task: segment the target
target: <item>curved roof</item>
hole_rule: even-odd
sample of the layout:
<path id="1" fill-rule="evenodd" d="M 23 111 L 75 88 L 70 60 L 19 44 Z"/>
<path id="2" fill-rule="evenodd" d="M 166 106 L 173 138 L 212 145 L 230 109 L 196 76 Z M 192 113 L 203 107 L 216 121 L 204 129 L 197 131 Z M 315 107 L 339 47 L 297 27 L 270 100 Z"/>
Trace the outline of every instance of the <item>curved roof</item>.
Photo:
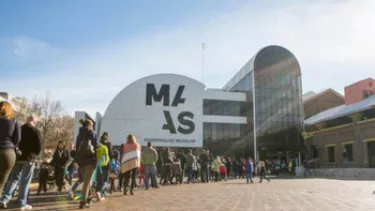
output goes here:
<path id="1" fill-rule="evenodd" d="M 279 57 L 270 57 L 269 55 L 274 53 L 278 51 L 279 52 L 283 52 L 285 57 L 285 55 L 291 56 L 296 60 L 297 60 L 295 56 L 287 49 L 281 46 L 274 45 L 270 45 L 265 47 L 260 50 L 242 67 L 227 83 L 223 88 L 223 90 L 229 90 L 235 86 L 238 82 L 248 74 L 253 71 L 255 66 L 257 66 L 257 70 L 262 69 L 265 64 L 266 66 L 269 62 L 273 62 L 274 61 L 269 61 L 270 58 L 279 59 Z M 263 61 L 263 60 L 268 60 L 264 62 Z"/>
<path id="2" fill-rule="evenodd" d="M 363 111 L 373 107 L 375 107 L 375 95 L 371 97 L 361 101 L 360 102 L 348 105 L 341 105 L 324 111 L 317 114 L 317 115 L 313 116 L 303 122 L 307 125 L 310 125 L 326 121 L 345 116 L 350 115 L 350 114 Z"/>

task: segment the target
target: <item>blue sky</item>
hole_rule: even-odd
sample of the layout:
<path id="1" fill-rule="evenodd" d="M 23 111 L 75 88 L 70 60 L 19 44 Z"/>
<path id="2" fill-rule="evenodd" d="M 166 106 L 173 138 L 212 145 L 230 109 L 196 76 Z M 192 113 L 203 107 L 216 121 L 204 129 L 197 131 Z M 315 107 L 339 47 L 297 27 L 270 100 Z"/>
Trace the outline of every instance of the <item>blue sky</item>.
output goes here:
<path id="1" fill-rule="evenodd" d="M 291 50 L 299 60 L 302 68 L 304 93 L 311 90 L 317 91 L 330 87 L 342 92 L 343 87 L 355 81 L 368 77 L 375 77 L 375 69 L 373 51 L 375 47 L 375 13 L 375 0 L 327 0 L 323 1 L 299 0 L 267 1 L 237 0 L 186 0 L 136 1 L 114 0 L 110 1 L 86 0 L 49 1 L 45 0 L 27 1 L 0 1 L 0 77 L 1 90 L 16 96 L 25 96 L 31 99 L 35 96 L 43 96 L 48 90 L 53 99 L 61 100 L 71 114 L 76 110 L 85 110 L 91 113 L 98 111 L 104 113 L 106 107 L 113 97 L 130 82 L 146 75 L 167 72 L 181 74 L 201 80 L 201 55 L 200 42 L 206 42 L 206 62 L 205 82 L 208 87 L 220 88 L 262 47 L 272 44 L 282 45 Z"/>

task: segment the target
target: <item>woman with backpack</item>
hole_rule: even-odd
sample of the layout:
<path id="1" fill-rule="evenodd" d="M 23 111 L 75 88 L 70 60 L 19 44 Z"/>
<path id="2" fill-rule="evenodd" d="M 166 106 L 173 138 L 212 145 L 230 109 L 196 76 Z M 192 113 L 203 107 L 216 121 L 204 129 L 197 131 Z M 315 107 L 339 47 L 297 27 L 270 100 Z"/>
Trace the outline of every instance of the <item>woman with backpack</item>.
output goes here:
<path id="1" fill-rule="evenodd" d="M 141 147 L 134 136 L 132 135 L 128 135 L 126 144 L 124 145 L 122 161 L 121 162 L 121 173 L 123 174 L 123 178 L 124 182 L 123 187 L 124 189 L 122 194 L 127 195 L 128 188 L 130 180 L 130 176 L 132 180 L 130 188 L 130 194 L 134 196 L 134 186 L 135 188 L 137 170 L 140 166 L 141 156 Z"/>
<path id="2" fill-rule="evenodd" d="M 90 120 L 82 120 L 83 127 L 81 127 L 76 141 L 76 151 L 75 160 L 79 167 L 83 182 L 82 197 L 79 208 L 81 209 L 90 207 L 91 199 L 89 199 L 89 192 L 91 187 L 93 174 L 95 169 L 97 165 L 96 152 L 98 145 L 96 134 L 93 130 L 94 123 Z"/>
<path id="3" fill-rule="evenodd" d="M 58 188 L 58 194 L 61 194 L 63 186 L 64 186 L 64 179 L 65 173 L 69 164 L 71 160 L 69 151 L 65 149 L 65 144 L 61 141 L 59 141 L 56 149 L 53 156 L 51 163 L 54 167 L 55 181 Z"/>

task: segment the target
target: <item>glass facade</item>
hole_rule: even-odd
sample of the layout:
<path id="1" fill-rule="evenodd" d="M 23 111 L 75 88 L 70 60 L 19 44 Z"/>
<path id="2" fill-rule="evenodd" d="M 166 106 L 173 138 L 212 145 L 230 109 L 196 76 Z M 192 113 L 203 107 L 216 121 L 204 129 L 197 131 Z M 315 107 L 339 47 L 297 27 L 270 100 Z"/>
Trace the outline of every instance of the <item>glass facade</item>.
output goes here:
<path id="1" fill-rule="evenodd" d="M 204 105 L 204 115 L 211 115 L 242 116 L 247 118 L 247 124 L 234 126 L 220 124 L 204 123 L 204 140 L 205 146 L 215 152 L 221 153 L 225 155 L 253 156 L 254 148 L 254 111 L 253 94 L 255 94 L 255 112 L 257 144 L 257 150 L 270 152 L 268 154 L 282 153 L 285 155 L 287 151 L 298 151 L 302 149 L 303 145 L 301 134 L 303 130 L 303 120 L 301 78 L 300 68 L 297 60 L 289 51 L 281 47 L 275 46 L 271 46 L 263 49 L 256 55 L 252 66 L 248 64 L 243 68 L 253 68 L 250 70 L 243 70 L 246 74 L 230 87 L 226 86 L 225 90 L 236 92 L 242 92 L 246 93 L 247 99 L 246 103 L 231 104 L 230 102 L 224 101 L 205 100 Z M 231 132 L 232 130 L 241 132 Z"/>
<path id="2" fill-rule="evenodd" d="M 204 115 L 208 115 L 227 116 L 245 116 L 246 111 L 251 105 L 251 103 L 247 102 L 231 101 L 219 100 L 204 100 L 203 104 L 204 110 Z"/>
<path id="3" fill-rule="evenodd" d="M 300 68 L 298 62 L 290 52 L 280 47 L 276 48 L 271 47 L 263 50 L 258 54 L 254 62 L 255 97 L 256 119 L 257 149 L 267 149 L 270 151 L 277 151 L 298 150 L 303 146 L 301 134 L 302 130 L 303 122 L 302 97 Z"/>

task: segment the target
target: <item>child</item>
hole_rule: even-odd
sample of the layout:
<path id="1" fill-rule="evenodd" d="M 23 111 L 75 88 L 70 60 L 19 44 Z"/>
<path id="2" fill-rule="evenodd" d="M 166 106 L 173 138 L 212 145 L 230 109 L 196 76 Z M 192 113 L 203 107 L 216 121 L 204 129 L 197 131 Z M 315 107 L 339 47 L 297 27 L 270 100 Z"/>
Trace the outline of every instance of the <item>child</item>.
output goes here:
<path id="1" fill-rule="evenodd" d="M 40 195 L 41 191 L 43 190 L 45 194 L 47 191 L 47 183 L 49 174 L 48 169 L 48 163 L 44 162 L 41 165 L 39 175 L 39 187 L 37 193 L 37 195 Z"/>
<path id="2" fill-rule="evenodd" d="M 114 190 L 115 192 L 115 181 L 116 179 L 119 175 L 120 164 L 119 161 L 119 154 L 116 154 L 116 152 L 114 152 L 115 155 L 111 162 L 110 173 L 110 180 L 109 178 L 110 186 L 110 193 L 111 195 Z"/>
<path id="3" fill-rule="evenodd" d="M 141 167 L 139 169 L 138 176 L 139 180 L 138 184 L 141 185 L 142 185 L 143 180 L 144 182 L 145 176 L 145 169 L 143 164 L 141 164 Z"/>
<path id="4" fill-rule="evenodd" d="M 226 167 L 223 163 L 220 167 L 220 171 L 221 179 L 224 180 L 222 179 L 226 180 L 226 173 L 227 175 L 226 168 Z"/>
<path id="5" fill-rule="evenodd" d="M 246 174 L 246 179 L 247 185 L 251 180 L 251 183 L 254 183 L 252 179 L 254 166 L 252 162 L 251 158 L 249 158 L 245 165 L 246 166 L 245 170 Z"/>

